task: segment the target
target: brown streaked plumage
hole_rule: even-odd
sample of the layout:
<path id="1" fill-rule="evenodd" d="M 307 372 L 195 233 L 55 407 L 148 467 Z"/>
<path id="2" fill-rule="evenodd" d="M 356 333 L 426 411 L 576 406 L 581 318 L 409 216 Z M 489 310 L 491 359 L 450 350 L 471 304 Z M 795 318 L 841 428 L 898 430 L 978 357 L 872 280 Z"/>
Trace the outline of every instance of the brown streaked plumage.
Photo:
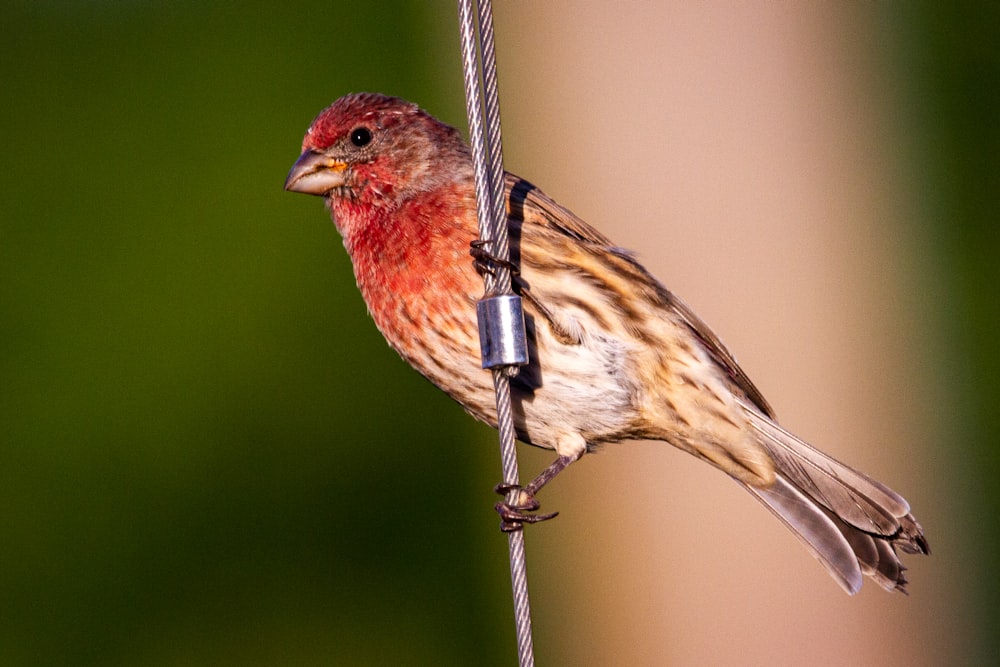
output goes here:
<path id="1" fill-rule="evenodd" d="M 511 382 L 515 424 L 520 440 L 557 451 L 558 461 L 527 488 L 532 493 L 588 450 L 627 438 L 663 440 L 709 462 L 736 480 L 787 525 L 847 592 L 856 593 L 865 574 L 888 590 L 905 590 L 906 581 L 897 552 L 929 553 L 928 545 L 905 500 L 884 485 L 812 448 L 777 425 L 773 410 L 711 329 L 645 270 L 634 257 L 527 182 L 508 173 L 505 184 L 516 289 L 524 298 L 531 360 Z M 497 425 L 491 374 L 480 369 L 475 303 L 482 295 L 482 282 L 467 253 L 478 234 L 470 152 L 458 133 L 409 102 L 372 93 L 343 96 L 315 119 L 305 137 L 302 154 L 288 176 L 285 189 L 323 196 L 352 260 L 357 283 L 379 330 L 402 357 L 480 420 Z"/>

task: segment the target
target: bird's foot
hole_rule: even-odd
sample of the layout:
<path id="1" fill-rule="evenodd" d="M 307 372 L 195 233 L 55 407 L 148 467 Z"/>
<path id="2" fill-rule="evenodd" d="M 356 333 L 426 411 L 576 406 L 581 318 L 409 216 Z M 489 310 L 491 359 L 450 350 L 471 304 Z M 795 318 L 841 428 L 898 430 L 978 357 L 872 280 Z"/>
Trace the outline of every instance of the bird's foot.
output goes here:
<path id="1" fill-rule="evenodd" d="M 514 276 L 519 274 L 519 269 L 513 262 L 501 259 L 492 254 L 486 247 L 491 241 L 482 239 L 478 239 L 470 242 L 470 254 L 474 259 L 474 265 L 477 271 L 481 275 L 486 274 L 495 275 L 497 267 L 507 268 Z"/>
<path id="2" fill-rule="evenodd" d="M 518 492 L 516 499 L 512 502 L 507 501 L 499 502 L 495 505 L 495 509 L 502 519 L 500 527 L 503 532 L 510 532 L 521 530 L 524 523 L 535 523 L 551 519 L 558 515 L 558 512 L 543 514 L 531 514 L 540 508 L 540 504 L 530 491 L 518 485 L 501 483 L 494 488 L 495 492 L 501 495 L 506 495 L 513 490 Z"/>

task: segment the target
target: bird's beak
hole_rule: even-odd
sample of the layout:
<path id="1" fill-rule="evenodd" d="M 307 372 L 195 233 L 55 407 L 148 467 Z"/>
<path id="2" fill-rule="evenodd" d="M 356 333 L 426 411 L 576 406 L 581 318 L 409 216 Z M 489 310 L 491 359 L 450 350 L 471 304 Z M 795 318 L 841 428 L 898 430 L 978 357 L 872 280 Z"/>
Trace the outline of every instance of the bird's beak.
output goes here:
<path id="1" fill-rule="evenodd" d="M 307 148 L 301 155 L 291 168 L 284 185 L 284 189 L 288 191 L 324 196 L 334 189 L 345 185 L 347 181 L 346 176 L 347 164 Z"/>

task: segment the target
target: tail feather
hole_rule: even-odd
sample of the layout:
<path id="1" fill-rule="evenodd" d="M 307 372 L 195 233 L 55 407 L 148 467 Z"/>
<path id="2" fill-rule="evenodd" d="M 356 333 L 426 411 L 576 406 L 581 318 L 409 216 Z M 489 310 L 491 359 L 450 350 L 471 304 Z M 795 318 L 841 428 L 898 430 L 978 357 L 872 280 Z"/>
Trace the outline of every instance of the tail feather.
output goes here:
<path id="1" fill-rule="evenodd" d="M 860 588 L 863 575 L 872 577 L 884 589 L 905 591 L 904 568 L 896 552 L 897 547 L 905 553 L 930 553 L 921 527 L 911 514 L 907 501 L 881 483 L 815 449 L 778 426 L 750 406 L 745 406 L 748 418 L 774 461 L 777 475 L 775 484 L 767 488 L 758 488 L 743 484 L 799 537 L 848 593 L 853 594 Z"/>
<path id="2" fill-rule="evenodd" d="M 772 486 L 766 489 L 750 486 L 742 482 L 738 482 L 759 500 L 801 540 L 804 545 L 824 566 L 837 582 L 851 596 L 860 589 L 862 582 L 862 572 L 852 546 L 827 514 L 822 511 L 808 498 L 779 475 Z"/>

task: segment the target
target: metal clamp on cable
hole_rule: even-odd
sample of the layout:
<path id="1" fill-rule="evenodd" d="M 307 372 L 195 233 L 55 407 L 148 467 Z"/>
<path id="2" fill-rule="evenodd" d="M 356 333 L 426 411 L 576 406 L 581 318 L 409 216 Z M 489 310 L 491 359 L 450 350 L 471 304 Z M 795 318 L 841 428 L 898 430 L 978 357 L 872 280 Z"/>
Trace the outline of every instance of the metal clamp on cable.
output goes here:
<path id="1" fill-rule="evenodd" d="M 528 357 L 525 325 L 521 300 L 519 296 L 511 294 L 484 298 L 477 303 L 477 311 L 481 350 L 482 368 L 490 369 L 502 366 L 515 366 L 528 364 Z"/>

